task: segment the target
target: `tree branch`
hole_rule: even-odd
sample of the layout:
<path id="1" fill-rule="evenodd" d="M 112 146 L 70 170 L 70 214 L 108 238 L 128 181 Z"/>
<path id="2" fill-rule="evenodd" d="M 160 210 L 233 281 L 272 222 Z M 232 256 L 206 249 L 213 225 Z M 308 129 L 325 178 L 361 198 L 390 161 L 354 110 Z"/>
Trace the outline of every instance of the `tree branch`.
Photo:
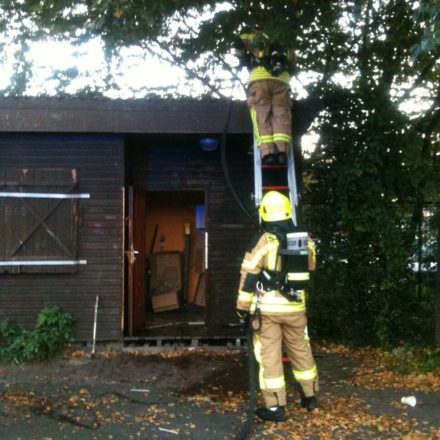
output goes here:
<path id="1" fill-rule="evenodd" d="M 401 104 L 404 100 L 408 98 L 412 91 L 416 88 L 424 81 L 431 71 L 432 69 L 435 65 L 439 58 L 439 54 L 437 53 L 425 67 L 421 70 L 419 75 L 415 80 L 411 87 L 405 90 L 404 94 L 401 96 L 397 102 L 397 105 Z"/>
<path id="2" fill-rule="evenodd" d="M 152 50 L 151 46 L 145 47 L 149 52 L 160 59 L 169 63 L 177 66 L 183 70 L 189 78 L 196 79 L 200 81 L 203 85 L 207 87 L 215 94 L 220 98 L 228 99 L 228 97 L 222 93 L 206 78 L 199 74 L 194 70 L 189 68 L 184 60 L 179 57 L 168 48 L 164 46 L 158 39 L 154 40 L 161 52 Z M 163 53 L 167 54 L 169 58 L 165 57 Z"/>

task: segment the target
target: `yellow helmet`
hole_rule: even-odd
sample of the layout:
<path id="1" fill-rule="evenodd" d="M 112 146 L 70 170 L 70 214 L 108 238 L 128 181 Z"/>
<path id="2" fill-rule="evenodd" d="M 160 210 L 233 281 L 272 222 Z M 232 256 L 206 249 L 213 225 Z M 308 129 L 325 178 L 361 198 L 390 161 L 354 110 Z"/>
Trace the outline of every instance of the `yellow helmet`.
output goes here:
<path id="1" fill-rule="evenodd" d="M 259 209 L 259 212 L 261 216 L 263 221 L 269 222 L 274 221 L 286 220 L 291 218 L 291 205 L 289 199 L 284 195 L 279 192 L 275 191 L 270 191 L 263 196 Z"/>

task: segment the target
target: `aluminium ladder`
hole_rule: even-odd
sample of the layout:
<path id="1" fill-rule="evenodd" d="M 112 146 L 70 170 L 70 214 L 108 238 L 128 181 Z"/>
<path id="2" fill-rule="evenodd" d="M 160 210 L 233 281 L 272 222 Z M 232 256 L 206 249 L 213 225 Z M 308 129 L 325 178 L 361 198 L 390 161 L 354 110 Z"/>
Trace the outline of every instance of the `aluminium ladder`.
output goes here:
<path id="1" fill-rule="evenodd" d="M 254 198 L 257 208 L 260 204 L 261 200 L 265 193 L 271 190 L 276 190 L 286 195 L 290 199 L 292 212 L 292 219 L 295 225 L 298 225 L 297 216 L 297 209 L 299 197 L 298 195 L 293 150 L 293 145 L 290 146 L 288 154 L 288 160 L 286 165 L 262 165 L 260 151 L 254 136 L 253 152 L 254 160 L 254 173 L 255 187 Z"/>

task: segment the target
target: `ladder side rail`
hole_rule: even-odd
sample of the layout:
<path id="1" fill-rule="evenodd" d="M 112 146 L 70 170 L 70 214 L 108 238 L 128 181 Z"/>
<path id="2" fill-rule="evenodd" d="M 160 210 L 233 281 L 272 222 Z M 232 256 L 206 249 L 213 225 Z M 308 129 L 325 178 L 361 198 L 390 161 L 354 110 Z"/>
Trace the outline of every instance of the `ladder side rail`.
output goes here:
<path id="1" fill-rule="evenodd" d="M 289 194 L 292 210 L 292 218 L 296 226 L 298 224 L 297 219 L 296 207 L 298 206 L 299 200 L 296 177 L 295 160 L 294 162 L 293 146 L 290 146 L 288 153 L 288 169 L 287 167 L 288 178 Z"/>
<path id="2" fill-rule="evenodd" d="M 262 195 L 263 197 L 262 190 L 262 167 L 260 150 L 257 144 L 257 140 L 254 134 L 253 150 L 254 162 L 254 201 L 257 208 L 261 203 Z"/>

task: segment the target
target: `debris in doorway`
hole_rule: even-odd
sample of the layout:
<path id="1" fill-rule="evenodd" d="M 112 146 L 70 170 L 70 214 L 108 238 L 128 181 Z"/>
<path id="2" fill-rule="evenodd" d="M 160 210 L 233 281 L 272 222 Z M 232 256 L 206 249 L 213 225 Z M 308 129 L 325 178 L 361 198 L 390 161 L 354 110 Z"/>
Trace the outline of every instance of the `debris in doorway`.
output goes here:
<path id="1" fill-rule="evenodd" d="M 182 256 L 180 252 L 160 252 L 154 253 L 151 257 L 151 277 L 150 284 L 152 299 L 152 304 L 154 312 L 177 309 L 179 308 L 178 294 L 182 287 L 182 272 L 181 268 Z"/>
<path id="2" fill-rule="evenodd" d="M 151 288 L 151 257 L 153 254 L 159 225 L 156 223 L 154 230 L 153 235 L 150 246 L 148 255 L 146 259 L 145 266 L 145 277 L 146 295 L 145 300 L 149 307 L 151 306 L 151 294 L 150 296 Z"/>
<path id="3" fill-rule="evenodd" d="M 160 249 L 160 252 L 164 252 L 165 250 L 165 240 L 166 240 L 165 236 L 160 236 L 160 241 L 159 245 Z"/>
<path id="4" fill-rule="evenodd" d="M 190 244 L 191 226 L 191 222 L 184 222 L 184 241 L 183 264 L 183 278 L 182 282 L 183 286 L 181 292 L 180 304 L 183 305 L 188 302 L 188 286 L 189 276 L 190 254 Z"/>
<path id="5" fill-rule="evenodd" d="M 204 307 L 206 306 L 206 290 L 205 275 L 204 273 L 200 273 L 196 290 L 196 296 L 195 294 L 194 304 L 197 305 Z"/>

